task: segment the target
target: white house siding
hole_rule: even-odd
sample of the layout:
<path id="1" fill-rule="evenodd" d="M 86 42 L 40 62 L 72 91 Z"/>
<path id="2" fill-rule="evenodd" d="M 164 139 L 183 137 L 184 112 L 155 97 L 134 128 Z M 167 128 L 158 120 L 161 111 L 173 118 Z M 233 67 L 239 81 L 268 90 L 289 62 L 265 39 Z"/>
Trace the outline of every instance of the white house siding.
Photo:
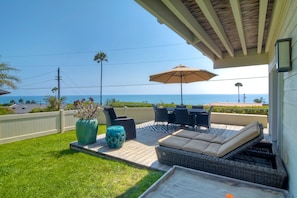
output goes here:
<path id="1" fill-rule="evenodd" d="M 276 39 L 287 38 L 292 38 L 292 70 L 288 72 L 281 73 L 277 73 L 277 75 L 269 75 L 273 78 L 270 82 L 270 90 L 272 90 L 276 93 L 280 93 L 280 96 L 275 97 L 270 100 L 278 100 L 278 105 L 273 105 L 270 107 L 275 108 L 280 108 L 280 125 L 271 130 L 277 130 L 281 133 L 278 136 L 278 144 L 280 147 L 280 153 L 287 169 L 289 174 L 289 191 L 292 197 L 297 197 L 297 20 L 297 0 L 286 1 L 286 6 L 284 10 L 285 17 L 283 21 L 280 25 L 280 34 Z M 281 86 L 275 86 L 274 81 L 278 80 L 274 78 L 279 78 L 279 82 Z M 275 118 L 275 115 L 270 115 L 269 114 L 270 118 Z M 278 120 L 272 120 L 272 122 L 278 122 Z M 272 112 L 279 112 L 274 109 Z M 281 90 L 277 90 L 278 87 Z M 275 104 L 275 101 L 271 103 Z"/>

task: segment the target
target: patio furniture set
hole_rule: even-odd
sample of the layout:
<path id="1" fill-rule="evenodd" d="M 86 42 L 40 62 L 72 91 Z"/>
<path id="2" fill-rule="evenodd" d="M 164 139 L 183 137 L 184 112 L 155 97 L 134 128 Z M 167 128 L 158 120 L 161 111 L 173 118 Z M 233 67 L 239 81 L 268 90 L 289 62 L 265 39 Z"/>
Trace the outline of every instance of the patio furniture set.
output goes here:
<path id="1" fill-rule="evenodd" d="M 269 186 L 280 188 L 287 188 L 287 172 L 278 154 L 271 144 L 263 141 L 263 125 L 257 122 L 252 122 L 230 137 L 225 137 L 208 133 L 202 133 L 191 129 L 183 128 L 158 140 L 158 145 L 155 149 L 157 156 L 159 162 L 170 166 L 177 165 L 198 170 L 238 179 Z M 193 108 L 194 115 L 189 109 L 183 108 L 158 108 L 154 106 L 155 114 L 155 122 L 164 122 L 183 125 L 199 126 L 199 115 L 207 115 L 203 126 L 210 127 L 209 121 L 212 108 L 206 113 L 201 110 L 196 114 Z M 107 126 L 122 125 L 126 132 L 126 140 L 128 140 L 136 138 L 136 132 L 134 119 L 116 115 L 112 107 L 105 107 L 104 110 Z M 264 166 L 256 162 L 259 158 L 260 161 L 271 161 L 272 166 Z M 271 152 L 265 153 L 253 148 L 257 147 L 264 148 L 270 148 Z M 242 156 L 246 157 L 248 159 L 242 159 Z"/>
<path id="2" fill-rule="evenodd" d="M 176 124 L 182 126 L 200 127 L 201 126 L 205 127 L 209 129 L 211 125 L 210 121 L 212 109 L 214 109 L 212 105 L 208 111 L 202 108 L 204 107 L 202 106 L 193 106 L 193 107 L 189 109 L 182 105 L 177 105 L 176 108 L 170 108 L 158 107 L 157 105 L 153 105 L 155 116 L 155 122 L 167 122 L 167 127 L 169 123 L 170 124 Z"/>

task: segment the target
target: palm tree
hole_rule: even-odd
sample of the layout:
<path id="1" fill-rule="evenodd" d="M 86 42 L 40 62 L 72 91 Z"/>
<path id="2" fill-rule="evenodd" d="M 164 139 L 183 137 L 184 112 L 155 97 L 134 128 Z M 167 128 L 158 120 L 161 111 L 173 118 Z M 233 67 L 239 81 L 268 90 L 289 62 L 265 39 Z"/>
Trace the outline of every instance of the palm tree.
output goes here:
<path id="1" fill-rule="evenodd" d="M 239 87 L 243 86 L 242 83 L 238 82 L 234 85 L 238 87 L 238 103 L 240 103 L 240 94 Z"/>
<path id="2" fill-rule="evenodd" d="M 1 88 L 4 84 L 5 85 L 14 89 L 16 89 L 16 84 L 14 83 L 18 83 L 20 81 L 18 77 L 11 75 L 8 74 L 8 72 L 13 71 L 17 71 L 17 69 L 10 67 L 6 64 L 2 63 L 0 63 L 0 86 Z"/>
<path id="3" fill-rule="evenodd" d="M 51 89 L 52 93 L 56 93 L 55 92 L 59 90 L 57 89 L 59 88 L 55 87 Z"/>
<path id="4" fill-rule="evenodd" d="M 95 61 L 98 63 L 101 63 L 101 69 L 100 84 L 100 105 L 102 105 L 102 62 L 105 61 L 107 62 L 108 61 L 107 56 L 105 53 L 100 51 L 100 52 L 95 55 L 94 60 Z"/>
<path id="5" fill-rule="evenodd" d="M 60 99 L 55 98 L 57 97 L 52 96 L 48 95 L 50 96 L 45 96 L 44 100 L 47 102 L 47 110 L 50 111 L 55 111 L 60 110 L 60 104 L 64 102 L 66 99 L 66 97 L 65 96 L 60 98 Z"/>
<path id="6" fill-rule="evenodd" d="M 54 87 L 51 89 L 52 93 L 55 93 L 56 102 L 58 103 L 58 110 L 60 110 L 61 101 L 59 97 L 57 99 L 56 94 L 56 92 L 60 90 L 56 87 Z M 59 95 L 58 94 L 58 96 L 59 96 Z"/>

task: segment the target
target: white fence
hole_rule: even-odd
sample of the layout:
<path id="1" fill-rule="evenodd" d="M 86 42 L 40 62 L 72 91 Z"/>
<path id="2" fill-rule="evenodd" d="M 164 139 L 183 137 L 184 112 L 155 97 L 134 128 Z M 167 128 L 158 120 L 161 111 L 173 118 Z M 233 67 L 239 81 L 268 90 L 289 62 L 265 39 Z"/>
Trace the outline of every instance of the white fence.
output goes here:
<path id="1" fill-rule="evenodd" d="M 62 133 L 62 132 L 75 129 L 75 125 L 77 118 L 73 118 L 74 111 L 66 111 L 62 110 L 54 112 L 32 113 L 22 114 L 4 115 L 0 116 L 0 144 L 2 144 L 17 141 L 41 136 L 58 133 Z M 248 124 L 253 121 L 258 121 L 264 125 L 264 127 L 267 127 L 267 116 L 261 115 L 233 114 L 229 114 L 219 113 L 212 112 L 211 123 L 241 125 L 243 126 Z M 137 124 L 153 120 L 154 116 L 153 107 L 141 108 L 116 108 L 115 110 L 117 115 L 126 115 L 129 117 L 134 118 L 136 124 Z M 99 120 L 98 118 L 100 124 L 105 124 L 105 117 L 102 111 L 100 111 Z"/>
<path id="2" fill-rule="evenodd" d="M 73 117 L 73 111 L 65 111 L 61 110 L 62 111 L 49 112 L 37 113 L 17 114 L 0 116 L 0 144 L 21 140 L 30 138 L 52 134 L 74 129 L 75 125 L 77 119 Z"/>
<path id="3" fill-rule="evenodd" d="M 4 115 L 0 116 L 0 144 L 8 143 L 31 138 L 52 134 L 59 133 L 66 131 L 75 129 L 75 124 L 78 119 L 73 117 L 74 111 L 67 111 L 62 110 L 53 112 L 32 113 L 20 114 Z M 134 118 L 136 124 L 148 121 L 153 119 L 153 113 L 152 108 L 129 108 L 129 112 L 127 108 L 117 108 L 115 110 L 118 115 L 126 115 Z M 99 122 L 101 124 L 105 124 L 105 117 L 102 111 L 100 111 Z"/>

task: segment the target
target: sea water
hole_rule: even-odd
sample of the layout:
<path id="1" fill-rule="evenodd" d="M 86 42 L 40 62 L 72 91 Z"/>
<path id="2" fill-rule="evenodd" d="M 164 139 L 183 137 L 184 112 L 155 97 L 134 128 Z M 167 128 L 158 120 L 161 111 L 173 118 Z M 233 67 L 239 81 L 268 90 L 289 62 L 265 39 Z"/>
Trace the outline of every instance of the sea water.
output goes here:
<path id="1" fill-rule="evenodd" d="M 181 96 L 177 94 L 171 95 L 102 95 L 102 103 L 106 104 L 107 100 L 117 100 L 123 102 L 144 102 L 153 104 L 162 103 L 168 103 L 181 104 Z M 238 94 L 184 94 L 183 97 L 183 104 L 192 105 L 199 105 L 222 102 L 237 103 L 238 101 Z M 13 100 L 18 104 L 21 98 L 24 103 L 33 101 L 39 104 L 46 104 L 45 96 L 16 96 L 2 95 L 0 98 L 0 104 L 9 103 Z M 268 103 L 268 94 L 247 94 L 243 95 L 240 95 L 240 103 L 254 103 L 254 99 L 258 99 L 262 98 L 264 103 Z M 62 97 L 66 97 L 65 103 L 67 104 L 72 103 L 77 100 L 85 99 L 87 100 L 91 97 L 98 103 L 100 99 L 99 95 L 67 95 Z"/>

